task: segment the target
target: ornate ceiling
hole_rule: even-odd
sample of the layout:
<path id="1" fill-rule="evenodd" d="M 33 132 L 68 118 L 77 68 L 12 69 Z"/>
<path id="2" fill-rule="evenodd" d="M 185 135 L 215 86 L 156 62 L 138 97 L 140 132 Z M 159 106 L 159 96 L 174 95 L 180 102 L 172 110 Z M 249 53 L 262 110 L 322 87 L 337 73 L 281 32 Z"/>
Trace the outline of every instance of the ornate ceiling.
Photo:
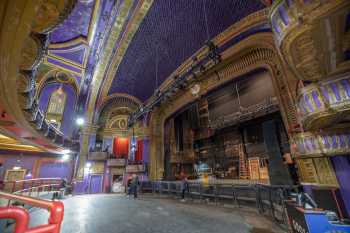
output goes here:
<path id="1" fill-rule="evenodd" d="M 136 96 L 142 101 L 144 101 L 151 96 L 156 88 L 178 67 L 188 58 L 204 45 L 206 40 L 211 39 L 234 23 L 246 16 L 265 7 L 260 1 L 256 0 L 243 1 L 239 0 L 223 0 L 219 1 L 215 0 L 179 0 L 175 1 L 171 0 L 155 0 L 152 5 L 131 42 L 117 70 L 112 83 L 108 91 L 108 95 L 115 93 L 125 93 Z M 158 66 L 158 76 L 156 79 L 156 67 Z"/>
<path id="2" fill-rule="evenodd" d="M 74 110 L 76 116 L 84 116 L 89 124 L 93 123 L 95 112 L 111 99 L 119 95 L 127 96 L 138 103 L 145 102 L 163 82 L 172 73 L 210 40 L 246 16 L 266 7 L 260 0 L 154 0 L 51 0 L 38 3 L 32 2 L 29 8 L 24 8 L 23 2 L 16 0 L 13 9 L 4 3 L 10 11 L 2 12 L 14 19 L 23 11 L 27 17 L 18 21 L 23 28 L 16 27 L 17 22 L 3 16 L 6 33 L 2 33 L 2 47 L 15 49 L 2 50 L 5 55 L 14 56 L 9 64 L 14 69 L 2 69 L 2 77 L 9 77 L 1 81 L 1 87 L 8 87 L 2 94 L 1 111 L 8 114 L 3 119 L 13 125 L 6 125 L 6 130 L 14 132 L 17 137 L 32 138 L 34 143 L 53 150 L 65 145 L 56 143 L 66 141 L 66 136 L 56 131 L 48 124 L 43 128 L 41 122 L 45 122 L 44 114 L 35 114 L 37 95 L 46 84 L 54 80 L 52 74 L 58 74 L 63 77 L 68 77 L 78 95 L 77 105 Z M 16 87 L 19 82 L 19 93 L 12 93 L 8 90 Z M 41 136 L 45 130 L 44 136 L 52 135 L 48 139 Z M 13 104 L 18 100 L 23 105 Z M 20 11 L 15 11 L 18 7 L 22 7 Z"/>
<path id="3" fill-rule="evenodd" d="M 122 1 L 100 0 L 93 0 L 89 1 L 77 0 L 74 8 L 70 14 L 49 36 L 50 43 L 48 53 L 39 70 L 47 71 L 46 65 L 55 70 L 63 70 L 75 77 L 80 85 L 79 114 L 83 114 L 86 110 L 91 113 L 102 104 L 107 97 L 117 93 L 126 94 L 133 96 L 144 102 L 153 94 L 155 89 L 173 72 L 199 49 L 204 46 L 206 41 L 211 39 L 244 17 L 265 7 L 262 1 L 256 0 L 245 1 L 237 0 L 224 0 L 220 1 L 212 0 L 154 0 Z M 89 115 L 88 120 L 93 118 Z"/>

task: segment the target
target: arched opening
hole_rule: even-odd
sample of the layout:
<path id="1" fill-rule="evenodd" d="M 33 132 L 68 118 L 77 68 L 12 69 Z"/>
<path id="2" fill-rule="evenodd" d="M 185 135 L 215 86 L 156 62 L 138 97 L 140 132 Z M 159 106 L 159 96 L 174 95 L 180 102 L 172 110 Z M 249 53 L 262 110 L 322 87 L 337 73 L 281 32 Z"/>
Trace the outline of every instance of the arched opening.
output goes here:
<path id="1" fill-rule="evenodd" d="M 51 123 L 66 136 L 69 137 L 71 136 L 75 128 L 75 123 L 74 119 L 76 100 L 77 97 L 74 89 L 71 85 L 55 82 L 46 84 L 41 90 L 38 98 L 39 108 L 44 114 L 47 120 Z"/>
<path id="2" fill-rule="evenodd" d="M 61 85 L 58 89 L 53 92 L 52 93 L 50 97 L 46 113 L 46 119 L 51 123 L 58 129 L 60 129 L 62 124 L 63 116 L 64 111 L 66 103 L 67 95 L 64 91 Z"/>
<path id="3" fill-rule="evenodd" d="M 164 173 L 165 179 L 175 179 L 184 173 L 193 178 L 211 177 L 215 179 L 256 181 L 276 184 L 291 183 L 291 174 L 297 182 L 297 177 L 293 165 L 289 166 L 292 174 L 286 172 L 288 165 L 283 162 L 290 153 L 288 137 L 282 118 L 276 93 L 270 72 L 265 69 L 257 69 L 229 81 L 211 90 L 179 110 L 165 120 L 164 131 Z M 268 137 L 271 133 L 275 137 Z"/>

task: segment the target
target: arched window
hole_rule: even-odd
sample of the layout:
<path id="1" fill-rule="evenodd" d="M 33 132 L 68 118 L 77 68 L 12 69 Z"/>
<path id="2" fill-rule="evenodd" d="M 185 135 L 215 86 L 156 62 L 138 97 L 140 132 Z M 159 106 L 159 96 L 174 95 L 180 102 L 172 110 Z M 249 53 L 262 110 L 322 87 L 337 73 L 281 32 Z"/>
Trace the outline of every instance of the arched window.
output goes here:
<path id="1" fill-rule="evenodd" d="M 51 94 L 48 106 L 46 113 L 46 118 L 49 122 L 53 124 L 59 129 L 61 125 L 63 119 L 63 115 L 67 96 L 65 92 L 63 91 L 62 86 L 56 90 Z"/>

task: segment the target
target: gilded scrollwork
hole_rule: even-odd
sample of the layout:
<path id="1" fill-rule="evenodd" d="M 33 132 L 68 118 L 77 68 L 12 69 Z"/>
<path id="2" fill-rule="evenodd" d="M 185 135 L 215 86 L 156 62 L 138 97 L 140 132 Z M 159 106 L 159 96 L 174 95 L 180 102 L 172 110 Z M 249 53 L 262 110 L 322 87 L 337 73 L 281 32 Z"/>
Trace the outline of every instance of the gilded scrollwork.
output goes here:
<path id="1" fill-rule="evenodd" d="M 20 65 L 20 69 L 23 70 L 32 70 L 36 68 L 42 60 L 44 54 L 45 46 L 45 39 L 43 39 L 40 35 L 32 33 L 29 37 L 27 37 L 23 48 L 21 52 L 22 58 L 21 64 Z"/>
<path id="2" fill-rule="evenodd" d="M 38 8 L 37 13 L 32 26 L 32 30 L 35 32 L 40 33 L 47 33 L 54 29 L 57 25 L 61 23 L 70 13 L 74 7 L 76 0 L 44 0 L 46 1 L 41 1 L 41 3 L 39 7 Z"/>
<path id="3" fill-rule="evenodd" d="M 347 115 L 350 111 L 350 77 L 348 73 L 339 77 L 332 77 L 328 80 L 323 81 L 309 85 L 299 90 L 298 103 L 298 107 L 302 124 L 305 130 L 317 129 L 329 126 L 340 121 L 345 120 Z"/>
<path id="4" fill-rule="evenodd" d="M 325 79 L 332 74 L 343 71 L 344 56 L 339 56 L 342 49 L 346 43 L 341 41 L 346 41 L 346 36 L 343 31 L 338 29 L 336 25 L 342 25 L 346 15 L 350 8 L 350 2 L 346 0 L 332 1 L 294 1 L 280 0 L 274 2 L 270 12 L 270 22 L 275 36 L 275 40 L 278 48 L 299 79 L 303 80 L 314 81 Z M 331 54 L 337 50 L 337 54 Z M 330 22 L 340 22 L 330 24 Z M 343 40 L 338 38 L 344 38 Z"/>
<path id="5" fill-rule="evenodd" d="M 292 147 L 293 148 L 292 155 L 296 158 L 302 158 L 319 157 L 326 156 L 345 155 L 349 154 L 350 150 L 350 134 L 347 129 L 347 125 L 337 128 L 320 130 L 312 132 L 305 132 L 294 135 L 291 141 Z"/>

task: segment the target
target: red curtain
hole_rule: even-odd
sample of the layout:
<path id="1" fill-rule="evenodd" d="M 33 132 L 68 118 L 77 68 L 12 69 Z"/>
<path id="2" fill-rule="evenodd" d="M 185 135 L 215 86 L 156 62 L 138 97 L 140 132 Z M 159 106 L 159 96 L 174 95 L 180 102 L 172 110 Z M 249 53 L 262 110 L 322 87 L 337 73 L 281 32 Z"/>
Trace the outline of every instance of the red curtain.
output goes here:
<path id="1" fill-rule="evenodd" d="M 123 138 L 118 137 L 114 138 L 113 152 L 116 157 L 119 158 L 127 158 L 129 150 L 129 142 L 128 138 Z"/>
<path id="2" fill-rule="evenodd" d="M 143 140 L 138 140 L 137 143 L 137 149 L 135 155 L 135 161 L 142 161 L 143 147 Z"/>

